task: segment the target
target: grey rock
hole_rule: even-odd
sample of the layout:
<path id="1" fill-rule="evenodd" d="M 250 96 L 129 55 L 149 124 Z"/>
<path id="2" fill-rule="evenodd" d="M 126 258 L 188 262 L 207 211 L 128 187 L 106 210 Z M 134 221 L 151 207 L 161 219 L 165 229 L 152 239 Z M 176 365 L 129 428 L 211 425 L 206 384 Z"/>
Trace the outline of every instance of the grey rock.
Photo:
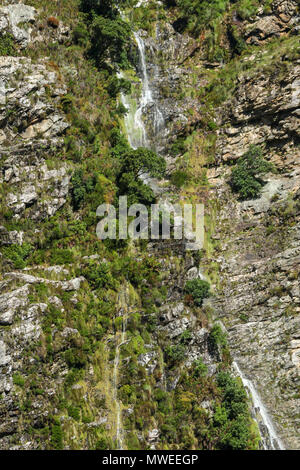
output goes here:
<path id="1" fill-rule="evenodd" d="M 14 291 L 3 294 L 0 297 L 0 325 L 10 325 L 13 323 L 14 317 L 17 312 L 20 308 L 25 307 L 28 303 L 29 287 L 27 284 L 24 286 L 19 288 L 14 290 Z"/>
<path id="2" fill-rule="evenodd" d="M 32 30 L 31 25 L 35 22 L 35 18 L 37 14 L 36 9 L 30 6 L 18 3 L 0 7 L 0 33 L 10 33 L 19 44 L 21 48 L 26 47 L 31 38 L 31 34 Z"/>

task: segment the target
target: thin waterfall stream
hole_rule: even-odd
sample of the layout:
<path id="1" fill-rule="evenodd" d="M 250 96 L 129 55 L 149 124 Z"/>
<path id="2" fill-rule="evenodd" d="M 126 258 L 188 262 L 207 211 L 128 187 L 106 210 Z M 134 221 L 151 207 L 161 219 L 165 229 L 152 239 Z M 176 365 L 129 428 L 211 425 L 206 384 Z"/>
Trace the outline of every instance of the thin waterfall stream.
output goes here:
<path id="1" fill-rule="evenodd" d="M 234 361 L 232 365 L 241 379 L 252 400 L 255 412 L 254 414 L 254 418 L 259 428 L 260 433 L 264 450 L 285 450 L 282 442 L 278 436 L 271 419 L 259 395 L 252 382 L 248 379 L 245 376 L 236 362 Z M 261 420 L 257 417 L 259 416 Z"/>
<path id="2" fill-rule="evenodd" d="M 125 126 L 129 142 L 132 148 L 144 147 L 149 148 L 150 144 L 147 135 L 147 133 L 143 118 L 145 111 L 152 106 L 153 110 L 153 129 L 156 136 L 164 127 L 165 123 L 163 115 L 158 105 L 153 97 L 148 74 L 144 42 L 138 33 L 134 31 L 134 36 L 138 48 L 141 76 L 141 82 L 142 86 L 141 95 L 137 106 L 133 106 L 133 102 L 130 96 L 122 94 L 121 99 L 124 106 L 129 110 L 125 118 Z"/>

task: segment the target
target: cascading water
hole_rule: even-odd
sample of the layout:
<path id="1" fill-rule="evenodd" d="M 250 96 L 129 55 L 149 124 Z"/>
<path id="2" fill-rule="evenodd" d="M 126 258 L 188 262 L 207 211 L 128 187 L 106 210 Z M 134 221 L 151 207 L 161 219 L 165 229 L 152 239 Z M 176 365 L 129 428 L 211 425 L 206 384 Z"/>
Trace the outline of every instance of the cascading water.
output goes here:
<path id="1" fill-rule="evenodd" d="M 250 380 L 246 378 L 237 363 L 233 361 L 233 366 L 237 373 L 240 377 L 246 390 L 250 393 L 250 398 L 252 399 L 255 412 L 254 414 L 254 418 L 258 425 L 260 431 L 263 447 L 266 450 L 278 450 L 276 449 L 284 450 L 283 444 L 278 436 L 274 427 L 271 419 L 265 407 L 262 402 L 260 397 L 253 384 Z"/>
<path id="2" fill-rule="evenodd" d="M 129 110 L 125 118 L 125 125 L 129 142 L 132 148 L 144 147 L 148 148 L 151 147 L 148 137 L 143 117 L 146 111 L 150 109 L 153 116 L 152 129 L 155 136 L 164 128 L 165 124 L 163 115 L 153 97 L 152 91 L 150 87 L 146 61 L 145 46 L 144 42 L 136 31 L 134 34 L 139 53 L 139 58 L 141 73 L 141 78 L 142 88 L 138 106 L 133 106 L 133 101 L 131 97 L 123 94 L 121 98 L 123 105 Z"/>

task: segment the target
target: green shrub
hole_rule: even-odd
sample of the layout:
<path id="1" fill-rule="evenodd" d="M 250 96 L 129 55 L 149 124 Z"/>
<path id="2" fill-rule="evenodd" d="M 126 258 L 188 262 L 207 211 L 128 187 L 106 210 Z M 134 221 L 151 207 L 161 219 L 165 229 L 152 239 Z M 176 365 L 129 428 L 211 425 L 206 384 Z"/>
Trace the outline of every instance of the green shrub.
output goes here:
<path id="1" fill-rule="evenodd" d="M 77 421 L 80 421 L 80 409 L 78 407 L 71 405 L 67 407 L 68 415 L 72 418 Z"/>
<path id="2" fill-rule="evenodd" d="M 119 188 L 119 194 L 122 195 L 126 194 L 128 197 L 128 204 L 141 203 L 148 205 L 154 201 L 155 197 L 151 188 L 147 185 L 143 183 L 139 177 L 143 173 L 148 173 L 151 177 L 161 178 L 164 176 L 166 167 L 165 159 L 159 156 L 151 150 L 144 148 L 133 149 L 123 145 L 122 141 L 119 141 L 118 145 L 113 151 L 115 156 L 118 156 L 119 160 L 119 169 L 117 179 L 117 184 Z M 115 152 L 117 148 L 118 154 Z"/>
<path id="3" fill-rule="evenodd" d="M 97 442 L 95 446 L 95 450 L 106 450 L 111 449 L 111 442 L 110 444 L 109 439 L 104 436 L 102 436 Z"/>
<path id="4" fill-rule="evenodd" d="M 176 157 L 176 156 L 184 154 L 186 150 L 186 145 L 185 143 L 186 137 L 178 137 L 176 141 L 171 145 L 170 152 L 172 156 Z"/>
<path id="5" fill-rule="evenodd" d="M 173 365 L 183 360 L 185 355 L 185 348 L 184 344 L 178 343 L 180 344 L 167 346 L 165 350 L 165 354 L 167 361 Z"/>
<path id="6" fill-rule="evenodd" d="M 260 3 L 256 0 L 240 0 L 238 4 L 237 12 L 240 17 L 244 20 L 254 15 L 255 14 Z"/>
<path id="7" fill-rule="evenodd" d="M 185 18 L 189 30 L 196 36 L 200 33 L 200 31 L 210 26 L 213 27 L 214 23 L 225 11 L 229 0 L 178 0 L 177 3 Z"/>
<path id="8" fill-rule="evenodd" d="M 242 157 L 238 159 L 236 167 L 232 171 L 229 183 L 233 191 L 238 193 L 241 200 L 252 199 L 259 197 L 261 189 L 265 183 L 260 176 L 274 169 L 273 165 L 262 157 L 262 152 L 260 148 L 254 145 L 251 145 L 246 153 Z"/>
<path id="9" fill-rule="evenodd" d="M 25 380 L 20 374 L 16 373 L 17 374 L 13 374 L 13 383 L 18 386 L 23 387 L 25 383 Z"/>
<path id="10" fill-rule="evenodd" d="M 0 34 L 0 56 L 12 56 L 16 55 L 16 50 L 14 40 L 12 36 L 12 35 L 8 33 L 4 35 Z"/>
<path id="11" fill-rule="evenodd" d="M 73 39 L 74 43 L 79 45 L 83 47 L 85 47 L 88 45 L 90 36 L 87 28 L 85 24 L 81 23 L 80 23 L 78 24 L 77 24 L 73 31 Z"/>
<path id="12" fill-rule="evenodd" d="M 51 439 L 50 444 L 51 442 L 51 447 L 56 450 L 62 450 L 63 448 L 63 432 L 60 424 L 57 420 L 56 424 L 53 424 L 51 428 Z"/>
<path id="13" fill-rule="evenodd" d="M 209 339 L 213 345 L 213 346 L 217 347 L 219 344 L 221 347 L 225 347 L 227 344 L 226 333 L 222 331 L 222 329 L 220 325 L 219 324 L 215 324 L 212 328 L 209 335 Z"/>
<path id="14" fill-rule="evenodd" d="M 95 16 L 90 26 L 91 41 L 90 56 L 94 59 L 97 66 L 102 68 L 108 59 L 124 68 L 129 66 L 126 49 L 129 43 L 131 31 L 129 25 L 119 17 L 112 19 L 101 16 Z"/>
<path id="15" fill-rule="evenodd" d="M 194 378 L 197 378 L 205 376 L 207 373 L 208 369 L 206 365 L 207 364 L 204 364 L 202 359 L 198 359 L 200 360 L 196 360 L 193 364 L 193 370 L 192 374 Z"/>
<path id="16" fill-rule="evenodd" d="M 198 306 L 202 306 L 203 300 L 205 298 L 209 297 L 210 293 L 210 284 L 206 281 L 199 279 L 194 279 L 186 282 L 186 284 L 184 290 L 185 293 L 192 296 L 194 303 Z"/>
<path id="17" fill-rule="evenodd" d="M 73 252 L 67 249 L 62 249 L 56 248 L 51 252 L 50 261 L 51 264 L 58 264 L 56 265 L 67 264 L 72 263 L 74 260 Z"/>
<path id="18" fill-rule="evenodd" d="M 29 243 L 25 243 L 21 245 L 11 245 L 7 247 L 2 248 L 2 253 L 13 262 L 15 268 L 18 269 L 23 269 L 26 265 L 26 261 L 28 257 L 32 251 L 32 245 L 28 244 Z"/>
<path id="19" fill-rule="evenodd" d="M 187 344 L 191 341 L 192 337 L 192 334 L 190 330 L 188 329 L 187 329 L 181 334 L 180 339 L 180 341 L 181 343 L 186 345 Z"/>
<path id="20" fill-rule="evenodd" d="M 72 348 L 65 351 L 64 356 L 65 360 L 69 367 L 73 367 L 79 369 L 85 366 L 87 362 L 87 355 L 81 350 L 76 348 Z"/>
<path id="21" fill-rule="evenodd" d="M 185 185 L 188 182 L 189 178 L 189 174 L 185 171 L 181 170 L 177 170 L 171 174 L 171 183 L 178 188 L 180 188 Z"/>
<path id="22" fill-rule="evenodd" d="M 106 263 L 95 264 L 91 262 L 83 271 L 83 275 L 88 281 L 91 286 L 96 289 L 103 288 L 113 288 L 117 286 L 117 282 L 112 275 L 110 265 Z"/>
<path id="23" fill-rule="evenodd" d="M 72 187 L 71 193 L 73 205 L 74 209 L 78 209 L 84 201 L 86 197 L 87 193 L 92 192 L 95 185 L 95 181 L 93 177 L 89 177 L 85 175 L 82 169 L 76 169 L 71 179 Z"/>

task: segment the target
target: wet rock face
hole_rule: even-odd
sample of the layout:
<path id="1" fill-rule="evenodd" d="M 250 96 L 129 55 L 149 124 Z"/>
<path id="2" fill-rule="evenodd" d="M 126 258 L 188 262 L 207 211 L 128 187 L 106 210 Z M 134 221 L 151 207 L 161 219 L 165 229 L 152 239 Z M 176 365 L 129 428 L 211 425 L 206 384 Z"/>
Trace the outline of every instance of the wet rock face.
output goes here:
<path id="1" fill-rule="evenodd" d="M 189 73 L 185 70 L 184 63 L 195 51 L 198 47 L 196 42 L 187 35 L 183 35 L 175 31 L 172 25 L 167 23 L 158 22 L 156 26 L 156 32 L 155 37 L 146 36 L 141 30 L 140 33 L 145 45 L 145 52 L 147 60 L 147 70 L 149 77 L 149 84 L 155 105 L 150 105 L 143 110 L 143 121 L 144 119 L 148 139 L 152 148 L 158 152 L 165 155 L 169 143 L 174 137 L 188 122 L 187 114 L 187 110 L 195 106 L 196 101 L 182 93 L 184 87 L 188 85 L 190 77 Z M 156 126 L 157 121 L 157 106 L 163 118 L 163 126 Z M 137 72 L 141 77 L 141 72 L 138 65 Z"/>

